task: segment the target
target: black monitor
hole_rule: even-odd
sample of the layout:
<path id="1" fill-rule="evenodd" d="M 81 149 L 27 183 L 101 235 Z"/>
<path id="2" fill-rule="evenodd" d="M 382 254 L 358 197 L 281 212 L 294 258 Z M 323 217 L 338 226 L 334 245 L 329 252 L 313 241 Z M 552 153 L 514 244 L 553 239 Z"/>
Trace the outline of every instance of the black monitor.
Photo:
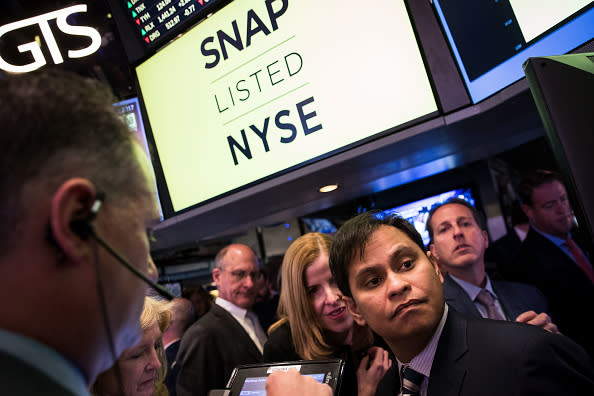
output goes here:
<path id="1" fill-rule="evenodd" d="M 433 0 L 433 4 L 461 73 L 473 102 L 477 103 L 524 77 L 521 64 L 529 57 L 565 54 L 594 38 L 594 4 L 591 0 L 557 1 L 523 0 L 471 1 L 463 0 Z"/>

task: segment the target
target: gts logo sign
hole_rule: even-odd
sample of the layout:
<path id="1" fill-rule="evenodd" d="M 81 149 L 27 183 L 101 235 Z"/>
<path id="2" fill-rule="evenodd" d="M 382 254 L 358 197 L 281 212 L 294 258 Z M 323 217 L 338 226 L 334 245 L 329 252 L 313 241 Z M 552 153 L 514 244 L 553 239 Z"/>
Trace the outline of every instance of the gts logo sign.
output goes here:
<path id="1" fill-rule="evenodd" d="M 64 62 L 64 60 L 48 22 L 55 18 L 59 30 L 69 35 L 90 37 L 92 43 L 86 48 L 75 50 L 68 50 L 68 58 L 81 58 L 92 54 L 98 50 L 101 44 L 101 37 L 98 31 L 91 27 L 83 26 L 75 26 L 68 24 L 67 19 L 72 14 L 87 11 L 87 4 L 80 4 L 19 21 L 7 24 L 0 27 L 0 40 L 6 33 L 36 24 L 39 26 L 44 40 L 47 46 L 54 63 L 59 64 Z M 47 62 L 42 52 L 39 44 L 35 41 L 31 41 L 17 46 L 19 52 L 24 54 L 28 52 L 33 56 L 33 62 L 23 65 L 16 65 L 8 63 L 0 56 L 0 68 L 8 72 L 17 73 L 23 73 L 32 71 L 44 66 Z"/>

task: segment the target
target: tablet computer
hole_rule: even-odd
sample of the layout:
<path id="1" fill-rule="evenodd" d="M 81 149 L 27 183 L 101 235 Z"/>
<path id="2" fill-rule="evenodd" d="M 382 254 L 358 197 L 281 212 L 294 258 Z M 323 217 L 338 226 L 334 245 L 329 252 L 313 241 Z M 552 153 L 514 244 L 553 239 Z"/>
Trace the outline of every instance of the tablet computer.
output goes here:
<path id="1" fill-rule="evenodd" d="M 339 359 L 315 361 L 298 361 L 245 365 L 236 367 L 233 372 L 227 385 L 229 392 L 229 396 L 266 396 L 265 383 L 269 374 L 276 371 L 287 371 L 291 369 L 295 369 L 303 375 L 307 375 L 312 377 L 320 383 L 327 384 L 331 387 L 334 395 L 338 394 L 344 367 L 344 361 Z"/>

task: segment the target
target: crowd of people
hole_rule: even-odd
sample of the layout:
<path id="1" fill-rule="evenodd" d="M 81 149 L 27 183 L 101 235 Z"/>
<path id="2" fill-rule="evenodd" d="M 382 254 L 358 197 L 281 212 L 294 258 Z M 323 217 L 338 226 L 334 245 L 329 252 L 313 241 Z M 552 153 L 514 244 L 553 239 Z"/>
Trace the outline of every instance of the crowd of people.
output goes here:
<path id="1" fill-rule="evenodd" d="M 150 229 L 160 218 L 148 159 L 111 106 L 114 100 L 106 87 L 84 78 L 53 70 L 0 80 L 0 121 L 6 132 L 0 135 L 0 188 L 4 197 L 0 214 L 0 300 L 0 379 L 3 393 L 16 395 L 201 396 L 226 387 L 234 368 L 244 364 L 339 358 L 345 362 L 339 396 L 405 395 L 594 394 L 593 342 L 587 322 L 594 300 L 594 277 L 587 244 L 575 232 L 571 207 L 560 175 L 549 171 L 534 171 L 518 187 L 529 229 L 514 255 L 499 265 L 501 280 L 487 275 L 484 258 L 490 242 L 483 217 L 472 205 L 456 197 L 432 208 L 425 223 L 431 239 L 427 247 L 415 227 L 400 217 L 367 212 L 348 220 L 334 236 L 311 232 L 296 239 L 286 251 L 281 266 L 280 294 L 271 290 L 271 284 L 254 251 L 244 244 L 230 244 L 217 253 L 212 276 L 219 295 L 214 299 L 201 286 L 186 287 L 181 296 L 169 302 L 147 297 L 147 283 L 113 257 L 115 250 L 137 271 L 156 282 L 157 272 L 150 256 Z M 332 395 L 331 388 L 295 371 L 270 374 L 266 384 L 267 395 Z M 9 302 L 18 295 L 18 306 Z"/>

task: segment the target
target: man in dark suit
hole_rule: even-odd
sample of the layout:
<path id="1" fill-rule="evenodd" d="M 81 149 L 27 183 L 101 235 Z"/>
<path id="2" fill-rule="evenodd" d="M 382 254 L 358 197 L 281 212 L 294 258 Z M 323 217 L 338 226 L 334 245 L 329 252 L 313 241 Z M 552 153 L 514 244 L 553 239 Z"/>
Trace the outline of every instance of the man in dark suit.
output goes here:
<path id="1" fill-rule="evenodd" d="M 115 101 L 108 88 L 92 80 L 56 70 L 4 77 L 0 82 L 0 163 L 0 190 L 2 194 L 0 213 L 0 373 L 0 393 L 4 395 L 88 395 L 87 389 L 100 373 L 111 367 L 124 349 L 134 346 L 141 340 L 140 317 L 147 285 L 119 263 L 89 235 L 90 227 L 141 272 L 156 280 L 157 271 L 150 257 L 147 230 L 160 216 L 147 157 L 112 106 Z"/>
<path id="2" fill-rule="evenodd" d="M 338 230 L 330 254 L 330 266 L 336 281 L 358 325 L 367 325 L 384 339 L 397 359 L 378 387 L 377 395 L 493 395 L 510 394 L 527 395 L 594 394 L 594 369 L 586 353 L 569 338 L 521 323 L 464 317 L 445 304 L 441 282 L 442 278 L 437 265 L 425 252 L 422 239 L 412 225 L 402 218 L 392 216 L 378 218 L 374 212 L 366 212 L 348 221 Z"/>
<path id="3" fill-rule="evenodd" d="M 518 187 L 524 210 L 530 221 L 531 227 L 517 257 L 514 267 L 503 275 L 515 280 L 532 284 L 539 288 L 547 298 L 551 313 L 561 332 L 581 344 L 594 358 L 594 341 L 592 326 L 586 324 L 592 321 L 587 319 L 594 306 L 594 273 L 592 269 L 592 261 L 588 256 L 587 245 L 580 242 L 579 238 L 572 234 L 573 216 L 565 188 L 558 173 L 540 170 L 526 175 Z"/>
<path id="4" fill-rule="evenodd" d="M 225 388 L 233 369 L 239 365 L 263 362 L 262 349 L 266 336 L 254 313 L 250 311 L 255 301 L 257 290 L 257 281 L 260 275 L 258 260 L 251 248 L 240 244 L 233 244 L 224 248 L 217 254 L 213 271 L 213 278 L 218 288 L 219 295 L 210 311 L 190 327 L 182 338 L 177 360 L 180 367 L 177 384 L 177 395 L 183 396 L 207 395 L 210 390 Z"/>
<path id="5" fill-rule="evenodd" d="M 166 377 L 164 382 L 169 392 L 169 396 L 176 396 L 176 382 L 179 369 L 176 359 L 183 334 L 192 323 L 195 315 L 193 305 L 189 299 L 183 298 L 174 298 L 168 306 L 172 314 L 169 326 L 162 336 L 167 362 L 167 370 Z"/>
<path id="6" fill-rule="evenodd" d="M 541 292 L 533 286 L 513 282 L 491 281 L 485 270 L 485 252 L 488 246 L 488 238 L 483 219 L 475 208 L 463 199 L 453 198 L 432 209 L 427 220 L 427 229 L 431 238 L 430 247 L 431 253 L 436 260 L 444 277 L 443 287 L 446 303 L 461 313 L 474 316 L 502 320 L 513 320 L 539 326 L 556 333 L 557 329 L 547 314 L 547 303 Z"/>

